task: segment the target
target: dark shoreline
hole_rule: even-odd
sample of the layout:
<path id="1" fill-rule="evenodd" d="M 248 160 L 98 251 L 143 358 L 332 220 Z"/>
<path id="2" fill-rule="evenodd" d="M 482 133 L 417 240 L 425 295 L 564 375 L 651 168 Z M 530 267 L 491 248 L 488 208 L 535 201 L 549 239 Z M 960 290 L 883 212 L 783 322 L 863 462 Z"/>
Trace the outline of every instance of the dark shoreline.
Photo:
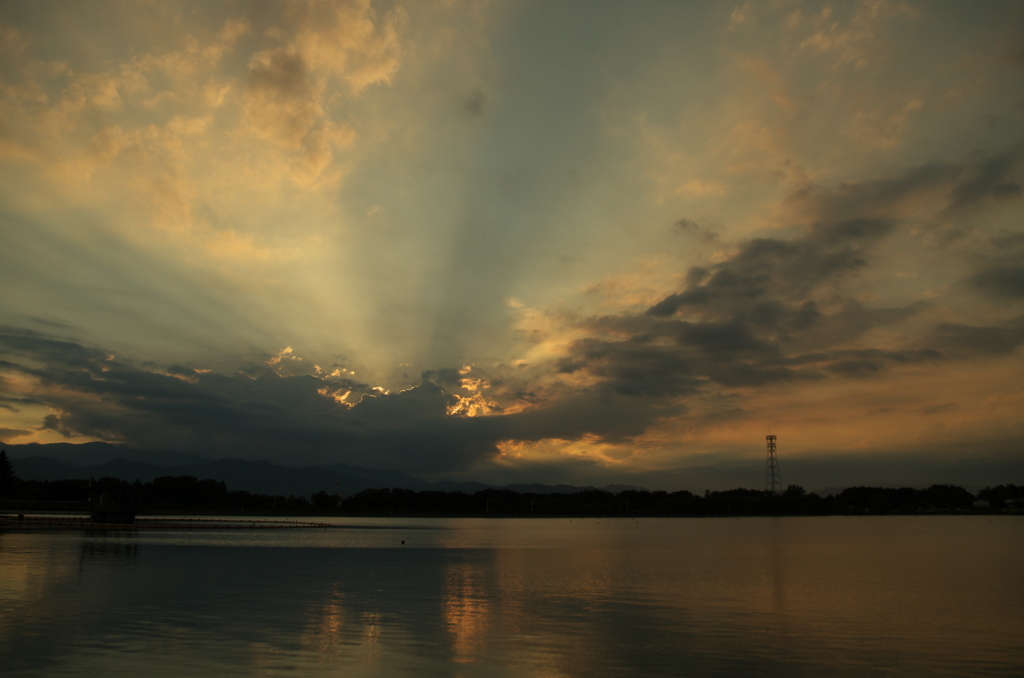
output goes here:
<path id="1" fill-rule="evenodd" d="M 1024 510 L 1009 510 L 932 511 L 911 513 L 824 513 L 820 514 L 788 513 L 767 514 L 763 513 L 679 514 L 503 514 L 470 513 L 464 514 L 440 513 L 362 513 L 358 514 L 336 513 L 251 513 L 210 510 L 149 512 L 139 515 L 134 523 L 93 523 L 88 516 L 49 515 L 44 513 L 26 514 L 21 519 L 15 514 L 0 514 L 0 529 L 46 527 L 99 530 L 150 529 L 225 528 L 276 529 L 306 527 L 329 528 L 365 528 L 370 526 L 326 523 L 321 519 L 482 519 L 497 520 L 520 519 L 550 520 L 567 519 L 586 520 L 693 519 L 872 517 L 987 516 L 1024 516 Z"/>
<path id="2" fill-rule="evenodd" d="M 924 489 L 853 486 L 824 497 L 795 485 L 777 493 L 741 488 L 697 494 L 683 490 L 674 492 L 627 489 L 615 492 L 590 488 L 571 492 L 518 492 L 510 489 L 490 488 L 470 493 L 458 491 L 419 491 L 397 488 L 368 489 L 351 495 L 321 491 L 307 496 L 260 495 L 244 491 L 230 491 L 224 482 L 184 476 L 159 478 L 147 484 L 106 477 L 91 481 L 14 481 L 0 495 L 0 513 L 32 515 L 92 515 L 94 523 L 130 523 L 133 517 L 214 516 L 241 520 L 367 517 L 580 518 L 814 516 L 863 515 L 1021 515 L 1024 511 L 1024 486 L 1004 485 L 983 488 L 976 495 L 956 485 L 933 485 Z"/>

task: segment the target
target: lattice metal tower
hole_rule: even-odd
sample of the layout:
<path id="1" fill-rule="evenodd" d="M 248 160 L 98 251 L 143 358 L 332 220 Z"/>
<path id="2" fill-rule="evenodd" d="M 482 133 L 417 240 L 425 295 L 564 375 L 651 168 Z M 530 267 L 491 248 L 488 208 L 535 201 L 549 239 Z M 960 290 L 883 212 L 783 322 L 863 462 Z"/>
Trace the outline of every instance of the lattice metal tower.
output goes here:
<path id="1" fill-rule="evenodd" d="M 767 456 L 765 478 L 765 492 L 771 494 L 777 494 L 781 491 L 782 487 L 777 455 L 776 450 L 776 435 L 770 434 L 766 436 L 767 444 Z"/>

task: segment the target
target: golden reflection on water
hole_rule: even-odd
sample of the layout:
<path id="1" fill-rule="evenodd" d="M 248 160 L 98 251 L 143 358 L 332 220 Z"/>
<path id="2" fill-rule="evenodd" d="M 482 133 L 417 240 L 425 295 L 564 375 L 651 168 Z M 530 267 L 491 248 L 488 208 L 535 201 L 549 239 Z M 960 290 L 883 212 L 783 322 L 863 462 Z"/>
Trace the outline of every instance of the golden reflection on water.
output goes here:
<path id="1" fill-rule="evenodd" d="M 486 591 L 482 583 L 485 573 L 484 569 L 479 563 L 460 562 L 448 564 L 445 573 L 445 582 L 442 612 L 443 621 L 451 639 L 452 660 L 459 663 L 472 663 L 478 657 L 486 639 L 491 611 L 486 601 Z"/>
<path id="2" fill-rule="evenodd" d="M 339 585 L 335 582 L 326 594 L 323 603 L 312 610 L 302 634 L 301 645 L 303 652 L 316 658 L 315 663 L 324 669 L 337 666 L 343 661 L 355 661 L 364 669 L 378 665 L 386 651 L 382 646 L 382 631 L 384 624 L 381 614 L 376 611 L 366 611 L 360 614 L 353 609 L 345 594 L 339 590 Z"/>
<path id="3" fill-rule="evenodd" d="M 39 572 L 42 559 L 41 554 L 36 554 L 36 558 L 22 553 L 16 553 L 4 548 L 4 535 L 0 535 L 0 557 L 3 561 L 3 575 L 0 579 L 0 596 L 12 602 L 20 602 L 31 596 L 33 585 L 38 586 L 39 578 L 32 575 Z"/>
<path id="4" fill-rule="evenodd" d="M 590 542 L 583 550 L 513 549 L 494 551 L 495 606 L 500 612 L 499 618 L 490 622 L 497 632 L 517 639 L 514 649 L 519 675 L 542 676 L 546 678 L 605 674 L 611 669 L 606 663 L 608 647 L 621 641 L 618 637 L 610 638 L 607 620 L 615 618 L 627 598 L 643 605 L 643 600 L 632 598 L 631 583 L 635 574 L 626 561 L 616 555 L 612 545 L 598 546 L 599 541 Z M 572 639 L 558 645 L 557 651 L 553 651 L 552 638 Z"/>
<path id="5" fill-rule="evenodd" d="M 361 620 L 362 626 L 362 632 L 360 640 L 361 646 L 368 651 L 367 656 L 375 658 L 379 658 L 380 654 L 380 642 L 382 634 L 382 623 L 381 614 L 374 612 L 364 614 Z"/>
<path id="6" fill-rule="evenodd" d="M 346 622 L 346 614 L 343 596 L 334 585 L 328 593 L 322 606 L 309 621 L 306 626 L 302 644 L 305 650 L 315 652 L 319 658 L 323 658 L 340 653 L 343 647 Z"/>
<path id="7" fill-rule="evenodd" d="M 0 578 L 0 599 L 8 609 L 18 609 L 19 622 L 31 622 L 32 618 L 45 619 L 60 611 L 61 602 L 52 595 L 53 588 L 77 580 L 80 576 L 79 564 L 71 558 L 67 550 L 13 550 L 4 541 L 4 535 L 0 534 L 0 564 L 2 571 Z M 6 621 L 0 614 L 0 626 Z"/>
<path id="8" fill-rule="evenodd" d="M 259 677 L 271 676 L 275 674 L 276 670 L 276 664 L 279 654 L 276 648 L 269 643 L 261 641 L 248 643 L 248 655 L 250 659 L 249 667 L 253 675 Z"/>

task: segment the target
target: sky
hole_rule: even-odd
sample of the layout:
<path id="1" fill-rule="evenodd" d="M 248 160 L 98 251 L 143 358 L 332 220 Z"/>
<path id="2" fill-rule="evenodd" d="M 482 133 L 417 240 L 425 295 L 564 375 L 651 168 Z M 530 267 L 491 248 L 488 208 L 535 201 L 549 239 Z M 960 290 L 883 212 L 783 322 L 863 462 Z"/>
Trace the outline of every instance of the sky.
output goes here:
<path id="1" fill-rule="evenodd" d="M 1024 2 L 660 2 L 428 1 L 2 2 L 0 11 L 0 442 L 108 442 L 143 448 L 305 465 L 336 463 L 398 470 L 430 479 L 589 484 L 624 483 L 671 491 L 763 487 L 767 433 L 776 434 L 783 485 L 831 486 L 1024 483 Z"/>

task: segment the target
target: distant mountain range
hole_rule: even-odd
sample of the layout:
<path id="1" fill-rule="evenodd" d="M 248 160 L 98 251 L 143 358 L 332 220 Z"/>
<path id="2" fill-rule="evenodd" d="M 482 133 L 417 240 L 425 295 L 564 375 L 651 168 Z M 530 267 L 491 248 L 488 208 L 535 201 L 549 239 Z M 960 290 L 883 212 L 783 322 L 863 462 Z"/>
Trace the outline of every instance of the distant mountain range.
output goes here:
<path id="1" fill-rule="evenodd" d="M 326 466 L 290 467 L 267 462 L 238 459 L 213 460 L 199 456 L 171 451 L 151 451 L 98 442 L 81 444 L 64 443 L 13 445 L 4 445 L 17 477 L 26 480 L 51 480 L 110 477 L 145 482 L 164 476 L 186 476 L 224 481 L 230 491 L 242 490 L 260 494 L 306 496 L 321 491 L 351 495 L 370 488 L 398 488 L 414 490 L 461 491 L 471 493 L 496 486 L 482 483 L 449 481 L 431 482 L 395 471 L 363 468 L 340 463 Z M 522 493 L 569 493 L 593 488 L 564 485 L 515 484 L 500 487 Z M 612 492 L 638 488 L 633 486 L 618 485 L 601 488 Z"/>

